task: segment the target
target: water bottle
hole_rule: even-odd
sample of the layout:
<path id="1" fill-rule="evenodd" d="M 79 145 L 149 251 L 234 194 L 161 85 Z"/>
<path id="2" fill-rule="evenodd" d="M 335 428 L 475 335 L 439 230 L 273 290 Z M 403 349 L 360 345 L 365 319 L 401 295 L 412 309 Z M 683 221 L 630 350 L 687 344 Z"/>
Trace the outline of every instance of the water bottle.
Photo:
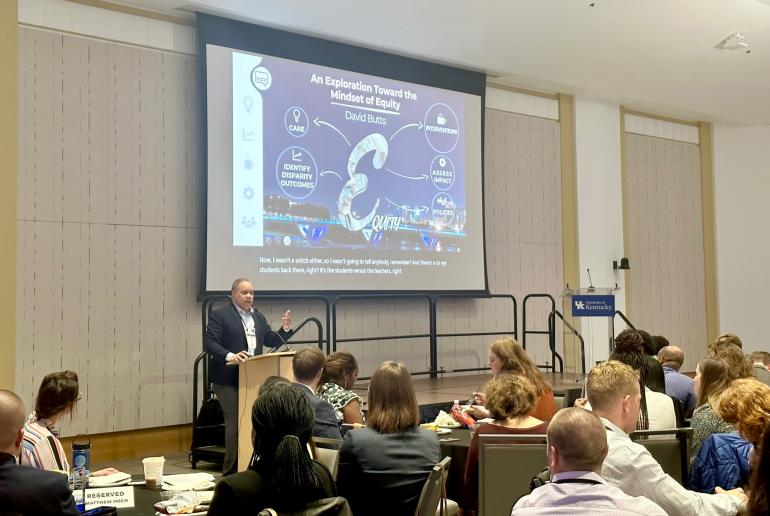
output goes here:
<path id="1" fill-rule="evenodd" d="M 90 451 L 91 443 L 89 438 L 84 435 L 77 435 L 72 443 L 72 467 L 73 489 L 84 489 L 88 486 L 90 475 Z"/>

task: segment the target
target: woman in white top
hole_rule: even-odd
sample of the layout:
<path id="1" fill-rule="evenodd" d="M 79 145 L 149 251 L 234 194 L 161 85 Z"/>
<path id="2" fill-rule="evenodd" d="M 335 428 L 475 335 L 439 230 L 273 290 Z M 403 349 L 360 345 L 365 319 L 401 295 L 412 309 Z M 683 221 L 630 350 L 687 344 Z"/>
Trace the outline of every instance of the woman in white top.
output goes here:
<path id="1" fill-rule="evenodd" d="M 677 428 L 677 424 L 673 400 L 670 396 L 657 392 L 645 387 L 645 394 L 647 405 L 647 410 L 649 430 L 660 430 Z"/>

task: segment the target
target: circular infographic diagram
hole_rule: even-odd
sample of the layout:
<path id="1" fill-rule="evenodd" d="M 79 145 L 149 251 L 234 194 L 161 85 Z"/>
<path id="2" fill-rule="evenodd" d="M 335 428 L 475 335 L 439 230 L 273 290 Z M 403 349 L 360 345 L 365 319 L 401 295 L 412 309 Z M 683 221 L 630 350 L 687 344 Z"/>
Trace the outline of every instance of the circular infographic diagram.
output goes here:
<path id="1" fill-rule="evenodd" d="M 290 198 L 297 200 L 304 199 L 312 194 L 318 182 L 318 172 L 315 159 L 306 149 L 296 146 L 287 147 L 279 156 L 276 165 L 276 178 L 281 191 Z"/>
<path id="2" fill-rule="evenodd" d="M 424 125 L 424 132 L 428 143 L 432 149 L 438 153 L 447 154 L 454 150 L 460 138 L 460 130 L 458 118 L 455 113 L 449 105 L 442 103 L 435 103 L 429 107 L 425 114 Z"/>
<path id="3" fill-rule="evenodd" d="M 455 174 L 454 165 L 448 156 L 439 155 L 432 160 L 430 168 L 430 182 L 438 189 L 444 191 L 448 190 L 453 186 L 455 179 Z"/>

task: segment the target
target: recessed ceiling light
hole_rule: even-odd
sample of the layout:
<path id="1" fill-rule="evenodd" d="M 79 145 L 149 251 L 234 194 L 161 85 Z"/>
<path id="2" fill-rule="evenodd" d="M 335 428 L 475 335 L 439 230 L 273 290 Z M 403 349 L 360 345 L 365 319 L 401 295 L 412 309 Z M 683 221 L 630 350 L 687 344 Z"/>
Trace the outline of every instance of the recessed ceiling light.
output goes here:
<path id="1" fill-rule="evenodd" d="M 750 47 L 749 43 L 745 40 L 745 36 L 741 33 L 735 33 L 730 35 L 715 45 L 715 48 L 723 50 L 741 50 L 745 51 L 750 52 L 749 47 Z"/>

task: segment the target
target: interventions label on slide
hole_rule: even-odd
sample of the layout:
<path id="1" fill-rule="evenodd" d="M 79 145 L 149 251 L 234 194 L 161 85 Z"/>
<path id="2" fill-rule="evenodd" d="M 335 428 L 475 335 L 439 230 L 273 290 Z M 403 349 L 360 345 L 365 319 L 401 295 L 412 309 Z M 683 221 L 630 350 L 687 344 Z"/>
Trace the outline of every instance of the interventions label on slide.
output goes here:
<path id="1" fill-rule="evenodd" d="M 463 125 L 464 95 L 460 93 L 273 57 L 232 52 L 233 187 L 233 245 L 331 249 L 372 249 L 419 252 L 457 253 L 462 250 L 466 237 L 466 208 L 465 133 Z M 290 271 L 293 267 L 317 273 L 335 269 L 372 272 L 379 265 L 371 262 L 306 264 L 273 262 L 262 266 Z"/>

